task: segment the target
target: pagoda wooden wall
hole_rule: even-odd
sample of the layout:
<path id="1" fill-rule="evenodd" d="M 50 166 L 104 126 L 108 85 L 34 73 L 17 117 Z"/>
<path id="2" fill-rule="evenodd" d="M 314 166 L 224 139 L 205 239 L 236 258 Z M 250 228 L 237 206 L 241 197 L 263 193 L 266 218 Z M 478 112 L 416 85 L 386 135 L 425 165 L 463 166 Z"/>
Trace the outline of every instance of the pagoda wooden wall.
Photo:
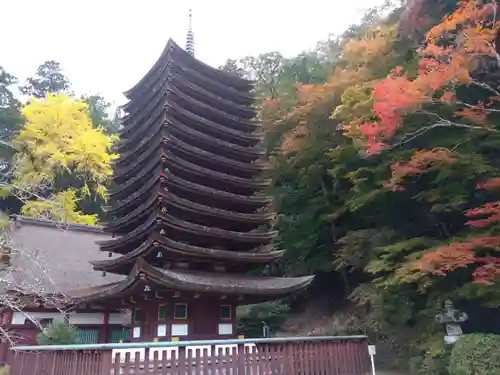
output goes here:
<path id="1" fill-rule="evenodd" d="M 221 300 L 217 298 L 210 299 L 180 298 L 173 298 L 169 299 L 156 299 L 146 300 L 136 303 L 133 308 L 132 319 L 134 319 L 136 308 L 141 310 L 141 321 L 132 322 L 130 341 L 142 342 L 153 341 L 171 341 L 173 337 L 182 340 L 195 340 L 220 339 L 233 338 L 237 337 L 236 312 L 235 306 L 228 301 Z M 187 308 L 187 318 L 174 317 L 175 308 L 176 304 L 185 304 Z M 231 317 L 227 319 L 221 319 L 220 312 L 222 306 L 228 306 L 231 311 Z M 219 334 L 219 324 L 224 324 L 226 329 L 231 324 L 231 332 L 226 334 Z M 167 312 L 165 318 L 159 318 L 159 306 L 165 306 Z M 158 325 L 166 325 L 165 335 L 158 335 Z M 187 334 L 180 334 L 179 328 L 184 325 L 187 325 Z M 134 334 L 134 328 L 140 327 L 140 337 Z"/>

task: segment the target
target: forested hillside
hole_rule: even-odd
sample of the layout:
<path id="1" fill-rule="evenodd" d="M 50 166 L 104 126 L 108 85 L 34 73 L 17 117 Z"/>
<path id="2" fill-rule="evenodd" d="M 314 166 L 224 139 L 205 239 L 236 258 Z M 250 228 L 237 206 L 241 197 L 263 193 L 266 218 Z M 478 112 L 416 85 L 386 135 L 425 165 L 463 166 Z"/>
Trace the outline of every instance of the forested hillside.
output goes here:
<path id="1" fill-rule="evenodd" d="M 318 274 L 316 284 L 304 298 L 306 307 L 321 296 L 331 301 L 330 319 L 326 331 L 338 332 L 336 313 L 347 310 L 349 328 L 367 333 L 375 340 L 390 337 L 401 358 L 427 361 L 442 354 L 443 327 L 435 322 L 435 316 L 449 298 L 471 318 L 464 327 L 467 332 L 500 332 L 500 321 L 497 310 L 500 303 L 499 210 L 500 167 L 498 155 L 500 123 L 500 58 L 497 44 L 499 27 L 496 2 L 415 0 L 401 7 L 375 9 L 368 13 L 361 24 L 351 28 L 343 35 L 320 44 L 316 50 L 288 59 L 275 52 L 239 61 L 229 61 L 221 68 L 257 79 L 262 105 L 261 117 L 267 132 L 268 159 L 274 184 L 272 189 L 278 214 L 276 225 L 280 232 L 277 244 L 288 250 L 281 272 L 290 275 Z M 262 320 L 272 307 L 256 307 L 252 314 Z M 299 314 L 298 301 L 287 301 L 293 305 L 292 315 Z"/>

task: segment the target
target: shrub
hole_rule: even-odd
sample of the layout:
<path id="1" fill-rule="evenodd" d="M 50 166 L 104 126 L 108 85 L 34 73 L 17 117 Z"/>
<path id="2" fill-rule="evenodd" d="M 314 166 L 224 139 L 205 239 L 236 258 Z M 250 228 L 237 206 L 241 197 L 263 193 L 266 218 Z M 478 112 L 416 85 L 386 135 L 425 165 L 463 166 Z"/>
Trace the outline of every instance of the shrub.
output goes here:
<path id="1" fill-rule="evenodd" d="M 286 305 L 279 302 L 268 302 L 259 304 L 244 306 L 240 307 L 237 312 L 238 329 L 238 333 L 246 336 L 247 337 L 262 337 L 262 322 L 264 321 L 270 328 L 272 335 L 279 329 L 289 313 L 289 307 Z"/>
<path id="2" fill-rule="evenodd" d="M 448 369 L 451 351 L 451 346 L 444 343 L 444 341 L 441 336 L 438 341 L 434 340 L 430 342 L 428 347 L 422 354 L 421 356 L 411 358 L 410 365 L 410 373 L 413 375 L 449 375 Z"/>
<path id="3" fill-rule="evenodd" d="M 78 341 L 78 329 L 75 327 L 69 324 L 62 319 L 55 319 L 50 323 L 38 334 L 36 338 L 39 345 L 65 345 L 76 344 Z"/>
<path id="4" fill-rule="evenodd" d="M 500 335 L 488 334 L 469 334 L 460 338 L 454 346 L 451 354 L 449 371 L 451 375 L 500 375 Z"/>

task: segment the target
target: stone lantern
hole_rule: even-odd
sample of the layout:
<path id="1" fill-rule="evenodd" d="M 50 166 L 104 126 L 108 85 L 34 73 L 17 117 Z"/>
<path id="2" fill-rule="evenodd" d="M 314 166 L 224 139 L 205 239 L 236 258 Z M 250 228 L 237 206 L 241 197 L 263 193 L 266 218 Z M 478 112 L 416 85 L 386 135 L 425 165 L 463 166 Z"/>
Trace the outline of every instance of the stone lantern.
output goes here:
<path id="1" fill-rule="evenodd" d="M 464 312 L 459 311 L 458 309 L 454 308 L 453 304 L 451 300 L 447 300 L 445 303 L 444 308 L 442 312 L 436 315 L 436 322 L 445 325 L 446 333 L 444 339 L 446 344 L 454 344 L 460 337 L 463 333 L 462 329 L 460 324 L 468 320 L 468 315 Z"/>

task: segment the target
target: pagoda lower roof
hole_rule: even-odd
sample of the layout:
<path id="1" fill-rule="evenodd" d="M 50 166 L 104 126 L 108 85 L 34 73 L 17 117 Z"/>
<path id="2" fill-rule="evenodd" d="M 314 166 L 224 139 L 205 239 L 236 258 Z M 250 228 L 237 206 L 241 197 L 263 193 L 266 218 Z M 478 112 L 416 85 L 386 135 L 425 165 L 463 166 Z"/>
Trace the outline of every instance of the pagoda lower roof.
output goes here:
<path id="1" fill-rule="evenodd" d="M 142 244 L 135 249 L 124 255 L 114 259 L 91 262 L 95 270 L 109 272 L 117 274 L 129 273 L 139 258 L 146 259 L 174 260 L 181 261 L 186 260 L 193 261 L 222 263 L 239 264 L 266 264 L 274 261 L 278 259 L 283 255 L 284 251 L 280 250 L 273 250 L 272 246 L 260 247 L 247 252 L 242 252 L 235 250 L 224 250 L 195 246 L 173 240 L 161 235 L 158 233 L 153 233 Z"/>
<path id="2" fill-rule="evenodd" d="M 290 278 L 250 276 L 235 274 L 200 272 L 191 272 L 163 269 L 154 267 L 143 260 L 138 260 L 129 275 L 123 281 L 98 287 L 75 291 L 69 293 L 77 302 L 106 301 L 112 299 L 117 299 L 146 294 L 170 290 L 174 291 L 213 294 L 213 295 L 244 296 L 256 297 L 264 301 L 283 297 L 299 291 L 310 285 L 313 280 L 314 276 Z M 146 285 L 151 292 L 144 292 Z"/>
<path id="3" fill-rule="evenodd" d="M 275 213 L 265 210 L 261 212 L 251 213 L 236 212 L 217 208 L 197 203 L 180 197 L 170 192 L 159 190 L 153 194 L 151 198 L 143 204 L 139 206 L 126 215 L 103 224 L 103 229 L 109 232 L 119 233 L 130 225 L 131 222 L 139 220 L 143 218 L 154 210 L 160 210 L 161 207 L 166 207 L 168 213 L 169 207 L 174 207 L 193 214 L 203 216 L 209 218 L 220 218 L 246 224 L 262 225 L 275 217 Z"/>
<path id="4" fill-rule="evenodd" d="M 160 230 L 166 228 L 167 231 L 174 231 L 189 236 L 195 235 L 197 239 L 206 238 L 207 240 L 212 239 L 222 239 L 244 244 L 266 245 L 277 235 L 277 231 L 269 231 L 263 232 L 257 231 L 241 232 L 223 229 L 192 223 L 178 219 L 168 214 L 160 213 L 151 216 L 147 221 L 130 232 L 120 237 L 104 241 L 96 242 L 101 246 L 101 250 L 106 251 L 118 252 L 119 248 L 129 248 L 140 239 L 144 240 L 155 230 Z"/>

